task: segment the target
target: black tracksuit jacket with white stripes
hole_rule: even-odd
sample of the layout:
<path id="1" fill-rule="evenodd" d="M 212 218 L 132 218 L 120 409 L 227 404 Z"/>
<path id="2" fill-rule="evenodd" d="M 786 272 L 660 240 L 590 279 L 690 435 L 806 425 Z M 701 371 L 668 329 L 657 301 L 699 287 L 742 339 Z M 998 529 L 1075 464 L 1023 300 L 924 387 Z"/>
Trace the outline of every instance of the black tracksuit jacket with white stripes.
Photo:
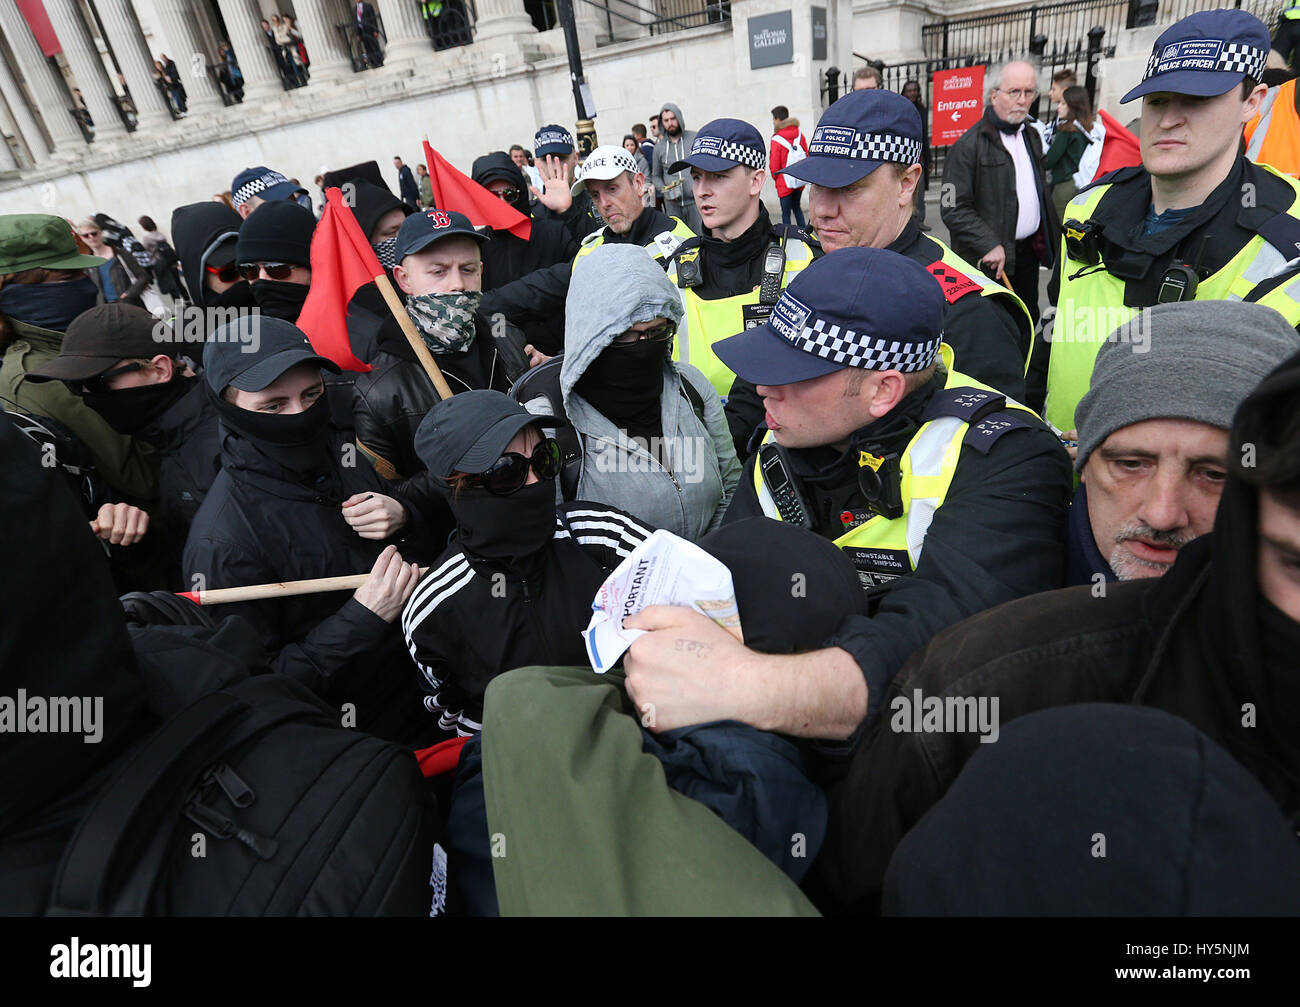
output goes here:
<path id="1" fill-rule="evenodd" d="M 583 665 L 588 662 L 582 635 L 590 619 L 592 599 L 608 574 L 654 530 L 625 513 L 602 504 L 574 501 L 558 506 L 555 535 L 545 547 L 518 565 L 467 557 L 456 537 L 421 580 L 405 607 L 401 620 L 405 640 L 418 668 L 426 709 L 440 720 L 441 728 L 464 735 L 476 733 L 481 727 L 483 697 L 489 681 L 500 673 L 530 665 Z"/>

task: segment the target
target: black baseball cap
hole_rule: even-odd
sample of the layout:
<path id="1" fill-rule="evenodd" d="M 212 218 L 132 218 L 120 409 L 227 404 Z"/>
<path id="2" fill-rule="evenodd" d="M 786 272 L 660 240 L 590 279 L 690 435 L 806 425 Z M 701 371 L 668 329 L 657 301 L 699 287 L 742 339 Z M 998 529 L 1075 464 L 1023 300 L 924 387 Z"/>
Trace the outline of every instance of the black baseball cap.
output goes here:
<path id="1" fill-rule="evenodd" d="M 91 308 L 76 317 L 68 326 L 56 358 L 33 370 L 27 377 L 34 382 L 55 380 L 82 382 L 102 374 L 123 359 L 151 359 L 159 353 L 174 357 L 172 329 L 141 307 L 115 302 Z"/>
<path id="2" fill-rule="evenodd" d="M 476 229 L 467 216 L 458 212 L 431 208 L 423 211 L 412 213 L 403 223 L 398 233 L 395 254 L 399 262 L 406 256 L 420 251 L 436 241 L 455 236 L 470 237 L 482 243 L 490 239 Z"/>
<path id="3" fill-rule="evenodd" d="M 525 410 L 522 405 L 500 392 L 487 389 L 473 389 L 436 402 L 416 429 L 414 444 L 417 455 L 435 477 L 445 480 L 454 472 L 476 474 L 486 471 L 502 454 L 518 432 L 541 419 Z"/>
<path id="4" fill-rule="evenodd" d="M 538 157 L 553 156 L 568 156 L 574 152 L 574 142 L 572 134 L 562 126 L 557 124 L 548 124 L 540 128 L 534 136 L 534 156 Z"/>
<path id="5" fill-rule="evenodd" d="M 205 345 L 203 353 L 205 379 L 213 392 L 219 394 L 230 385 L 242 391 L 254 392 L 263 390 L 293 366 L 310 361 L 336 374 L 341 373 L 339 365 L 315 351 L 304 332 L 287 321 L 259 313 L 244 315 L 214 331 Z"/>
<path id="6" fill-rule="evenodd" d="M 839 188 L 853 184 L 885 163 L 917 164 L 921 161 L 922 122 L 916 106 L 902 95 L 883 89 L 867 89 L 848 93 L 832 104 L 818 121 L 808 146 L 808 156 L 776 173 L 828 188 Z"/>
<path id="7" fill-rule="evenodd" d="M 1257 17 L 1241 9 L 1219 9 L 1193 13 L 1166 29 L 1156 40 L 1141 82 L 1120 99 L 1121 104 L 1151 93 L 1164 92 L 1201 97 L 1219 96 L 1233 89 L 1247 76 L 1259 81 L 1263 75 L 1271 45 L 1268 29 Z"/>

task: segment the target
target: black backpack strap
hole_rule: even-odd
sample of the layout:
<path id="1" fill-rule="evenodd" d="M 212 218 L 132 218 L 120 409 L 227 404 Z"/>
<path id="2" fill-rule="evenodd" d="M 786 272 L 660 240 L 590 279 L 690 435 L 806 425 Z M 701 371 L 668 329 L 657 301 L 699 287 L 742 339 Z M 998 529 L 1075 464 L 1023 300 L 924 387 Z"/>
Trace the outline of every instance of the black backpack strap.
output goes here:
<path id="1" fill-rule="evenodd" d="M 682 395 L 686 398 L 700 421 L 704 423 L 705 403 L 701 394 L 683 374 L 681 380 Z"/>

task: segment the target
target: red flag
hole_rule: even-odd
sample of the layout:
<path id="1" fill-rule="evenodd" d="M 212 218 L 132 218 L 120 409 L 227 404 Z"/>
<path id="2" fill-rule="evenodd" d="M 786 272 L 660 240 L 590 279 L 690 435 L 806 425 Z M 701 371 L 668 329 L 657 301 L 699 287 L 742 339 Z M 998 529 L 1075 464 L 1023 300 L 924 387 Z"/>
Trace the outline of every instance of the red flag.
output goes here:
<path id="1" fill-rule="evenodd" d="M 1140 140 L 1105 110 L 1097 110 L 1105 127 L 1105 132 L 1100 161 L 1094 180 L 1111 171 L 1124 167 L 1141 165 Z"/>
<path id="2" fill-rule="evenodd" d="M 531 218 L 524 215 L 455 168 L 433 149 L 426 139 L 424 149 L 436 207 L 465 214 L 476 227 L 485 225 L 497 230 L 506 230 L 524 240 L 529 240 L 531 233 Z"/>
<path id="3" fill-rule="evenodd" d="M 359 288 L 372 281 L 384 271 L 353 213 L 344 201 L 339 187 L 326 189 L 326 207 L 313 235 L 310 252 L 312 276 L 309 292 L 296 323 L 308 337 L 314 349 L 346 370 L 364 372 L 371 371 L 370 365 L 356 359 L 352 351 L 346 325 L 348 303 Z"/>

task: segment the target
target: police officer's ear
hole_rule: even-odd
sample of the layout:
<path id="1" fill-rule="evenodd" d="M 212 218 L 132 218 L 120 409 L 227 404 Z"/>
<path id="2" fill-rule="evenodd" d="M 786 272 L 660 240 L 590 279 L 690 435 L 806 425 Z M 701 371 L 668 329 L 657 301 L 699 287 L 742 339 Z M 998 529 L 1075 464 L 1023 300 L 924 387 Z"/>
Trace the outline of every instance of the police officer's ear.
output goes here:
<path id="1" fill-rule="evenodd" d="M 1241 112 L 1241 120 L 1243 124 L 1247 123 L 1258 114 L 1268 92 L 1267 86 L 1259 82 L 1250 92 L 1243 104 Z"/>
<path id="2" fill-rule="evenodd" d="M 891 412 L 912 389 L 912 381 L 899 370 L 887 370 L 882 372 L 874 372 L 863 382 L 858 394 L 872 419 L 879 419 Z"/>
<path id="3" fill-rule="evenodd" d="M 750 196 L 756 196 L 760 195 L 767 178 L 767 173 L 765 169 L 756 169 L 752 171 L 750 182 Z"/>

